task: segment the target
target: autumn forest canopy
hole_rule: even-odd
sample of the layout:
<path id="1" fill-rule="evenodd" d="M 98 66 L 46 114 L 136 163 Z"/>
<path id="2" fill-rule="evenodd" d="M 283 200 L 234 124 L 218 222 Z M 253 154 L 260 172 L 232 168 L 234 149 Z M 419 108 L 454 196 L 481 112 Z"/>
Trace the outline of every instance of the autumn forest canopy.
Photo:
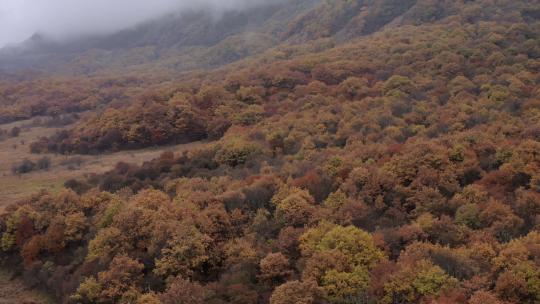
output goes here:
<path id="1" fill-rule="evenodd" d="M 29 287 L 45 289 L 60 303 L 268 304 L 439 303 L 485 304 L 540 303 L 540 2 L 531 0 L 286 0 L 223 13 L 218 19 L 204 10 L 174 15 L 110 35 L 59 42 L 36 36 L 19 46 L 0 50 L 0 125 L 48 117 L 65 122 L 54 132 L 26 144 L 27 152 L 43 160 L 50 154 L 65 157 L 119 153 L 158 147 L 164 151 L 158 158 L 141 163 L 119 162 L 109 171 L 66 179 L 61 191 L 29 189 L 25 199 L 14 201 L 0 215 L 0 267 L 14 271 Z M 175 151 L 168 146 L 204 142 L 192 150 Z M 0 132 L 0 140 L 16 135 L 7 130 Z"/>

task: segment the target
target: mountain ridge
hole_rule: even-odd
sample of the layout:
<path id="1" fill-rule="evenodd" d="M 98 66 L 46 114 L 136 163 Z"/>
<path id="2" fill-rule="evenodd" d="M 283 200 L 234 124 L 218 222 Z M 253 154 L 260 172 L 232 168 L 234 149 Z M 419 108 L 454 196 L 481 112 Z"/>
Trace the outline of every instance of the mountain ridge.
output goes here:
<path id="1" fill-rule="evenodd" d="M 196 48 L 211 47 L 235 36 L 247 34 L 252 31 L 257 31 L 261 35 L 267 35 L 268 44 L 273 46 L 272 37 L 277 37 L 276 33 L 280 31 L 280 23 L 285 23 L 299 11 L 308 9 L 317 4 L 319 0 L 287 0 L 287 1 L 258 6 L 244 11 L 229 11 L 221 13 L 218 18 L 211 10 L 198 10 L 167 15 L 159 19 L 147 21 L 134 27 L 106 35 L 96 35 L 64 41 L 55 41 L 37 33 L 27 40 L 18 45 L 13 45 L 0 50 L 0 69 L 40 68 L 46 70 L 54 66 L 60 66 L 64 67 L 71 61 L 84 57 L 85 53 L 92 51 L 102 52 L 106 56 L 107 52 L 118 52 L 121 57 L 123 52 L 129 53 L 131 49 L 143 49 L 149 47 L 154 48 L 156 53 L 178 50 L 189 51 L 189 48 Z M 43 62 L 50 59 L 51 63 Z"/>

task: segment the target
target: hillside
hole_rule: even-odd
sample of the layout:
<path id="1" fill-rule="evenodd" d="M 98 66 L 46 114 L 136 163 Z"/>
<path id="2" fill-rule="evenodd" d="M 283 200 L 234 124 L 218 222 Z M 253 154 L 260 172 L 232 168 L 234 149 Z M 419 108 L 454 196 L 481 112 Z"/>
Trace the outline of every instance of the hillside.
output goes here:
<path id="1" fill-rule="evenodd" d="M 217 12 L 209 10 L 197 10 L 171 14 L 113 34 L 86 37 L 64 41 L 56 41 L 42 34 L 37 33 L 22 44 L 8 47 L 0 51 L 0 70 L 18 70 L 22 68 L 41 69 L 58 72 L 84 74 L 105 70 L 131 68 L 137 64 L 155 65 L 168 60 L 165 67 L 177 70 L 181 70 L 220 65 L 240 59 L 276 45 L 281 32 L 285 31 L 284 27 L 297 15 L 312 8 L 319 0 L 287 0 L 285 1 L 270 1 L 269 4 L 255 6 L 244 10 Z M 230 40 L 240 45 L 230 46 Z"/>
<path id="2" fill-rule="evenodd" d="M 209 10 L 198 10 L 175 13 L 113 34 L 90 36 L 64 41 L 58 41 L 39 33 L 29 38 L 26 42 L 0 50 L 0 70 L 11 71 L 25 69 L 34 69 L 71 74 L 92 74 L 105 72 L 161 70 L 182 71 L 204 68 L 213 68 L 251 56 L 285 43 L 300 44 L 323 38 L 331 38 L 333 42 L 339 43 L 370 34 L 386 28 L 437 22 L 449 17 L 459 15 L 471 22 L 508 19 L 511 23 L 513 17 L 509 12 L 517 12 L 529 22 L 538 19 L 538 12 L 526 3 L 501 1 L 491 6 L 483 6 L 476 1 L 404 0 L 281 0 L 240 10 L 231 10 L 223 12 L 216 12 Z"/>
<path id="3" fill-rule="evenodd" d="M 114 167 L 69 178 L 61 191 L 29 191 L 27 198 L 12 203 L 0 217 L 0 262 L 31 279 L 28 284 L 45 287 L 60 303 L 236 303 L 257 304 L 441 303 L 483 304 L 536 303 L 540 302 L 540 8 L 538 1 L 353 0 L 295 1 L 230 14 L 208 27 L 206 17 L 171 17 L 98 40 L 100 49 L 74 52 L 77 62 L 60 57 L 61 68 L 30 72 L 12 71 L 0 77 L 0 121 L 4 123 L 47 115 L 67 122 L 25 146 L 37 158 L 43 156 L 121 159 Z M 159 55 L 139 59 L 111 57 L 102 67 L 101 52 L 138 55 L 142 48 Z M 156 156 L 132 164 L 127 151 L 151 147 Z M 12 128 L 0 133 L 2 140 L 14 142 Z M 248 44 L 238 44 L 237 38 L 250 36 Z M 29 126 L 21 135 L 30 134 L 35 126 Z M 202 142 L 188 149 L 182 144 Z"/>

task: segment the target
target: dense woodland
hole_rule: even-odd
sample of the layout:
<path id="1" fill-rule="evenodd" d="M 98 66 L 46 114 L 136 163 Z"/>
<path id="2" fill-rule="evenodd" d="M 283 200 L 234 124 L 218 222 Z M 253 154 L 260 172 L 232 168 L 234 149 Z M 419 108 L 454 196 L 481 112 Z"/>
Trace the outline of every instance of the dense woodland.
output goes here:
<path id="1" fill-rule="evenodd" d="M 212 70 L 150 74 L 104 72 L 83 77 L 31 75 L 24 79 L 9 76 L 0 83 L 2 101 L 1 120 L 8 121 L 47 114 L 54 115 L 87 111 L 83 118 L 65 130 L 30 145 L 33 153 L 88 154 L 202 140 L 210 142 L 204 148 L 182 153 L 164 152 L 159 158 L 139 166 L 120 162 L 111 172 L 66 182 L 66 190 L 56 194 L 41 192 L 13 205 L 0 218 L 0 261 L 18 268 L 28 284 L 46 287 L 63 303 L 216 303 L 314 304 L 319 303 L 458 303 L 479 304 L 540 303 L 540 4 L 536 1 L 485 0 L 481 1 L 359 1 L 326 1 L 294 18 L 279 36 L 283 42 L 259 54 Z"/>

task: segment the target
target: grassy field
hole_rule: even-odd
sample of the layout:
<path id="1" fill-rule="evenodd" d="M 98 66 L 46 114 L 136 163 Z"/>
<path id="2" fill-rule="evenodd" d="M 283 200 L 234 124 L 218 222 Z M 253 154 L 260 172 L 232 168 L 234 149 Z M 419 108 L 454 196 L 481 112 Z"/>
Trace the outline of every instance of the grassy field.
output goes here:
<path id="1" fill-rule="evenodd" d="M 18 279 L 12 279 L 10 274 L 4 271 L 0 271 L 0 304 L 51 304 L 55 302 L 45 294 L 38 291 L 29 289 L 25 286 L 23 282 Z"/>
<path id="2" fill-rule="evenodd" d="M 52 192 L 60 191 L 63 187 L 64 182 L 69 179 L 82 177 L 87 174 L 100 173 L 110 170 L 120 161 L 139 164 L 157 157 L 164 151 L 174 151 L 175 153 L 199 147 L 205 144 L 200 142 L 188 144 L 113 153 L 91 156 L 73 155 L 69 156 L 49 154 L 30 154 L 29 144 L 41 137 L 54 134 L 59 128 L 37 127 L 28 127 L 30 121 L 19 122 L 0 126 L 3 130 L 8 130 L 15 126 L 20 126 L 23 130 L 18 138 L 10 138 L 0 142 L 0 214 L 6 205 L 10 204 L 42 189 Z M 25 174 L 12 174 L 12 165 L 20 164 L 25 158 L 35 162 L 45 156 L 51 159 L 51 167 L 47 170 L 35 171 Z"/>

